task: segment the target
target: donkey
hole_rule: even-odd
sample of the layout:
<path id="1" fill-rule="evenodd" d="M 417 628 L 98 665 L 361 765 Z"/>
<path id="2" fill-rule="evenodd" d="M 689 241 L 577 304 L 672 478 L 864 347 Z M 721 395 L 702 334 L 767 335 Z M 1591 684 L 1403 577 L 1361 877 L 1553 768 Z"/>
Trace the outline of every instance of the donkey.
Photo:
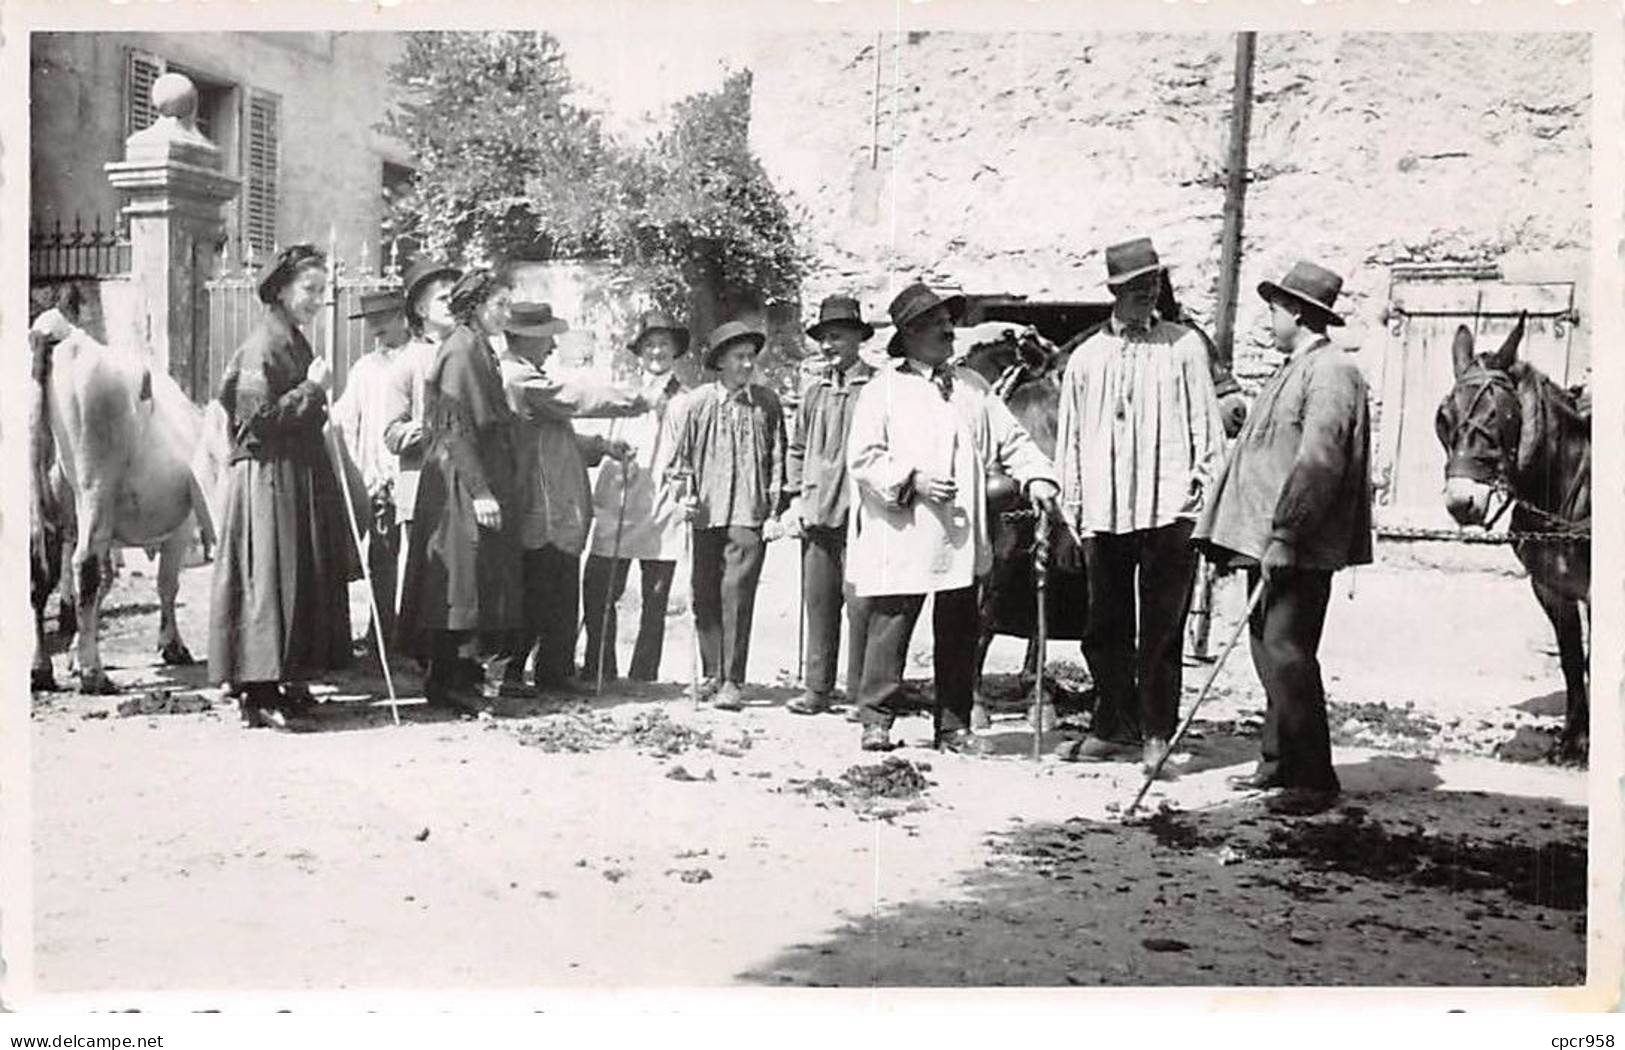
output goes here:
<path id="1" fill-rule="evenodd" d="M 1513 551 L 1527 569 L 1534 593 L 1556 632 L 1566 689 L 1565 723 L 1559 746 L 1563 758 L 1580 759 L 1588 748 L 1589 699 L 1585 643 L 1590 614 L 1591 435 L 1589 398 L 1580 391 L 1564 390 L 1534 366 L 1516 358 L 1528 317 L 1523 315 L 1497 352 L 1475 356 L 1474 335 L 1465 325 L 1458 328 L 1453 345 L 1455 385 L 1436 413 L 1436 432 L 1447 453 L 1445 503 L 1451 515 L 1460 525 L 1493 525 L 1509 507 L 1513 533 L 1536 534 L 1513 539 Z M 1490 509 L 1497 497 L 1503 502 L 1497 510 Z"/>

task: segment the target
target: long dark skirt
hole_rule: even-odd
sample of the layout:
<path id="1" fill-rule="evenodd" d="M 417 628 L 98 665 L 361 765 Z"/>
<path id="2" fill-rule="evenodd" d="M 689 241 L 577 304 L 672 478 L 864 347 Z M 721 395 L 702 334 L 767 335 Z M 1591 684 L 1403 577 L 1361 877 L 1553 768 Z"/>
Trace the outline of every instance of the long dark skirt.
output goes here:
<path id="1" fill-rule="evenodd" d="M 347 586 L 357 564 L 335 476 L 325 462 L 316 467 L 285 459 L 264 462 L 248 459 L 231 465 L 212 590 L 209 672 L 214 683 L 298 682 L 349 663 L 351 646 Z"/>

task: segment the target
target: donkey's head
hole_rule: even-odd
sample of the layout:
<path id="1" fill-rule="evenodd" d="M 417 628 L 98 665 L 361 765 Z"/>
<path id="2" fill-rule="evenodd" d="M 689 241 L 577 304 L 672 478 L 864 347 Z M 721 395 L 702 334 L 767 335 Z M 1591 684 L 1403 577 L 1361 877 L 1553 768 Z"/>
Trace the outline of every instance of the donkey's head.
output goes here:
<path id="1" fill-rule="evenodd" d="M 1511 372 L 1528 318 L 1522 317 L 1495 353 L 1476 355 L 1473 333 L 1465 324 L 1458 328 L 1453 345 L 1454 385 L 1436 413 L 1436 432 L 1446 452 L 1446 505 L 1453 518 L 1462 525 L 1485 524 L 1494 492 L 1510 482 L 1519 448 L 1521 423 L 1520 400 Z"/>

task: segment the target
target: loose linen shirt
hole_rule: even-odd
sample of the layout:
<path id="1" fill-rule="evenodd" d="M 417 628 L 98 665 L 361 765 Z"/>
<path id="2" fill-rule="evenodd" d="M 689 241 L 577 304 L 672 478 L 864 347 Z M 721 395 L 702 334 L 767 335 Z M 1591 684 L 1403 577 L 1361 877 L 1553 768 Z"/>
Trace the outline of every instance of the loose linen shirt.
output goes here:
<path id="1" fill-rule="evenodd" d="M 685 392 L 674 373 L 668 380 L 668 396 L 640 415 L 612 421 L 607 437 L 625 439 L 634 450 L 630 461 L 606 460 L 599 468 L 594 493 L 594 519 L 589 552 L 597 556 L 660 561 L 676 561 L 681 553 L 687 525 L 679 515 L 676 497 L 657 464 L 670 463 L 669 441 L 674 440 L 666 421 L 677 413 Z"/>
<path id="2" fill-rule="evenodd" d="M 414 516 L 418 483 L 426 447 L 426 437 L 422 431 L 424 419 L 426 379 L 440 348 L 439 342 L 426 336 L 411 341 L 396 353 L 385 395 L 384 411 L 387 417 L 384 433 L 385 446 L 399 458 L 394 492 L 398 521 L 411 521 Z M 411 437 L 413 423 L 420 429 L 417 437 Z"/>
<path id="3" fill-rule="evenodd" d="M 786 433 L 781 405 L 776 395 L 768 388 L 751 383 L 731 392 L 719 380 L 694 389 L 683 400 L 679 411 L 671 413 L 670 460 L 664 471 L 692 470 L 699 507 L 692 523 L 695 528 L 758 527 L 782 511 L 786 493 Z"/>
<path id="4" fill-rule="evenodd" d="M 1118 534 L 1158 528 L 1200 515 L 1203 497 L 1223 461 L 1224 430 L 1206 346 L 1191 329 L 1158 319 L 1139 332 L 1128 330 L 1114 318 L 1112 324 L 1084 342 L 1073 354 L 1062 378 L 1056 456 L 1063 507 L 1082 532 Z"/>
<path id="5" fill-rule="evenodd" d="M 952 386 L 946 398 L 937 380 L 904 360 L 880 368 L 857 399 L 848 440 L 848 464 L 856 497 L 848 528 L 847 578 L 859 596 L 926 594 L 967 587 L 993 567 L 985 494 L 987 471 L 996 466 L 1027 487 L 1039 480 L 1055 481 L 1053 466 L 1005 405 L 973 371 L 952 368 Z M 915 492 L 915 473 L 922 470 L 954 478 L 957 495 L 950 503 L 929 500 Z"/>
<path id="6" fill-rule="evenodd" d="M 364 356 L 351 367 L 342 395 L 333 406 L 332 418 L 365 482 L 368 496 L 375 499 L 387 492 L 393 495 L 393 485 L 399 469 L 399 459 L 385 443 L 385 428 L 392 418 L 394 401 L 391 390 L 396 351 L 380 348 Z"/>

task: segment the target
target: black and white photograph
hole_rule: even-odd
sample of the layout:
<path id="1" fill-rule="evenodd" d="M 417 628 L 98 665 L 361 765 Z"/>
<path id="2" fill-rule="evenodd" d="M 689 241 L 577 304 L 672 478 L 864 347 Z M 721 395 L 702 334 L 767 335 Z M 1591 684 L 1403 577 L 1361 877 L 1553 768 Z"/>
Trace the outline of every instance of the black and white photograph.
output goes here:
<path id="1" fill-rule="evenodd" d="M 1124 989 L 1338 991 L 1438 992 L 1432 1007 L 1612 1010 L 1618 999 L 1619 500 L 1620 183 L 1618 4 L 1551 5 L 1550 21 L 1467 2 L 1361 25 L 1359 4 L 1248 20 L 1245 5 L 886 4 L 539 5 L 412 20 L 411 4 L 300 22 L 245 4 L 18 6 L 4 36 L 20 86 L 7 140 L 6 565 L 8 785 L 10 890 L 3 896 L 7 1003 L 231 1005 L 475 993 L 760 992 L 1041 989 L 1082 1011 Z"/>

